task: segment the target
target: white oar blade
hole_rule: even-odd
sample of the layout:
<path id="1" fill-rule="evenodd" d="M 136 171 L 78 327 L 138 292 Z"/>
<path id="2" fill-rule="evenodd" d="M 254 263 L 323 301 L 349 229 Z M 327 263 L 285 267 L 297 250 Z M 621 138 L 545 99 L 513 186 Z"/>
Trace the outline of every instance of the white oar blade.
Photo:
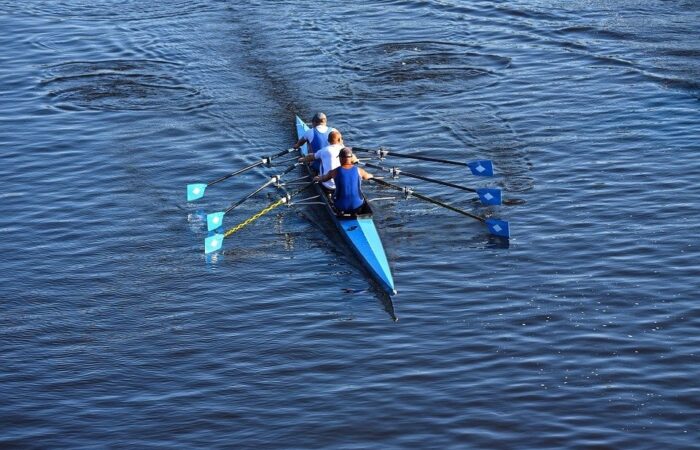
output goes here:
<path id="1" fill-rule="evenodd" d="M 490 233 L 496 236 L 506 238 L 510 238 L 510 233 L 509 226 L 508 222 L 498 219 L 486 219 L 485 222 L 488 228 Z"/>
<path id="2" fill-rule="evenodd" d="M 193 184 L 187 184 L 187 201 L 193 201 L 202 198 L 204 194 L 207 184 L 201 183 L 197 183 Z"/>
<path id="3" fill-rule="evenodd" d="M 478 176 L 494 176 L 493 165 L 492 160 L 476 160 L 465 163 L 470 169 L 473 175 Z"/>
<path id="4" fill-rule="evenodd" d="M 207 230 L 210 231 L 216 230 L 222 226 L 225 213 L 224 211 L 221 211 L 213 213 L 207 214 Z"/>
<path id="5" fill-rule="evenodd" d="M 501 189 L 491 188 L 481 188 L 475 190 L 482 204 L 487 206 L 496 205 L 500 205 L 502 201 Z"/>
<path id="6" fill-rule="evenodd" d="M 205 239 L 205 255 L 219 250 L 222 246 L 224 238 L 224 234 L 216 234 L 211 236 L 210 236 Z"/>

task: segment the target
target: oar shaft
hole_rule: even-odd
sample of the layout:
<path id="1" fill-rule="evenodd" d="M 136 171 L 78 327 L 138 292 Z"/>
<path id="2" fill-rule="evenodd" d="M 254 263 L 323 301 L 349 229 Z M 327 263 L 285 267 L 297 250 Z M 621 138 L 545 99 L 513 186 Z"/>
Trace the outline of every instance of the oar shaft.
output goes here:
<path id="1" fill-rule="evenodd" d="M 275 178 L 272 178 L 265 183 L 257 189 L 243 198 L 231 205 L 225 210 L 225 214 L 227 214 L 234 209 L 270 185 L 275 182 Z"/>
<path id="2" fill-rule="evenodd" d="M 243 198 L 231 205 L 225 210 L 225 214 L 227 214 L 232 210 L 239 206 L 246 201 L 264 189 L 272 184 L 280 181 L 281 177 L 289 173 L 295 169 L 298 165 L 298 162 L 286 168 L 281 174 L 272 177 L 265 183 L 257 189 Z"/>
<path id="3" fill-rule="evenodd" d="M 476 192 L 476 190 L 471 188 L 431 178 L 405 171 L 396 169 L 397 168 L 391 169 L 369 163 L 363 163 L 368 167 L 374 168 L 380 170 L 390 173 L 398 175 L 402 175 L 413 178 L 458 189 L 470 192 Z"/>
<path id="4" fill-rule="evenodd" d="M 411 194 L 414 195 L 418 198 L 429 202 L 445 208 L 466 216 L 480 221 L 481 223 L 485 222 L 485 219 L 479 216 L 470 213 L 450 205 L 432 198 L 431 198 L 415 192 Z"/>
<path id="5" fill-rule="evenodd" d="M 273 159 L 277 157 L 285 155 L 292 152 L 297 151 L 297 149 L 291 148 L 284 150 L 276 154 L 271 156 L 270 158 Z"/>
<path id="6" fill-rule="evenodd" d="M 398 157 L 403 158 L 419 160 L 437 162 L 461 166 L 467 166 L 469 165 L 463 162 L 442 159 L 423 156 L 398 153 L 392 151 L 382 150 L 373 150 L 356 147 L 353 147 L 353 150 L 357 151 L 370 153 L 377 154 L 381 156 L 387 156 L 389 155 Z"/>
<path id="7" fill-rule="evenodd" d="M 248 166 L 231 173 L 211 182 L 207 183 L 207 187 L 218 183 L 232 177 L 250 170 L 266 163 L 266 160 L 262 160 Z"/>
<path id="8" fill-rule="evenodd" d="M 250 170 L 261 165 L 268 164 L 270 163 L 272 159 L 282 156 L 294 151 L 296 149 L 290 148 L 268 157 L 264 157 L 259 161 L 248 166 L 231 173 L 211 182 L 207 183 L 207 187 L 218 183 L 232 177 Z"/>
<path id="9" fill-rule="evenodd" d="M 484 223 L 485 219 L 481 217 L 460 209 L 436 199 L 424 195 L 411 190 L 410 195 L 433 204 L 440 206 L 458 213 L 480 221 L 480 222 Z M 372 178 L 370 179 L 381 185 L 393 188 L 393 189 L 401 191 L 405 191 L 403 187 L 387 182 L 381 179 Z"/>
<path id="10" fill-rule="evenodd" d="M 316 183 L 312 181 L 303 185 L 299 188 L 291 193 L 288 194 L 289 198 L 293 197 L 301 193 Z"/>
<path id="11" fill-rule="evenodd" d="M 299 158 L 296 156 L 293 157 L 288 159 L 287 159 L 276 161 L 279 164 L 287 163 L 288 162 L 295 161 Z"/>
<path id="12" fill-rule="evenodd" d="M 278 207 L 289 203 L 293 197 L 299 194 L 315 183 L 311 182 L 290 193 L 286 193 L 286 195 L 278 200 L 242 222 L 224 232 L 223 237 L 227 237 L 257 220 L 264 215 Z"/>
<path id="13" fill-rule="evenodd" d="M 295 169 L 300 163 L 296 163 L 288 167 L 283 171 L 281 175 L 285 175 L 289 173 Z"/>

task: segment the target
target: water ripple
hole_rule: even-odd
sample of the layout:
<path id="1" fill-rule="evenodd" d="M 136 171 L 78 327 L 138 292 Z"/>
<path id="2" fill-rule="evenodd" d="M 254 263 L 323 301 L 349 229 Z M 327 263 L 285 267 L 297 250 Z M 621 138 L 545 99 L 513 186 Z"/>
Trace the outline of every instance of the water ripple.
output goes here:
<path id="1" fill-rule="evenodd" d="M 170 74 L 175 70 L 182 68 L 182 64 L 164 61 L 142 60 L 109 60 L 105 61 L 73 61 L 47 67 L 48 77 L 42 80 L 40 85 L 56 108 L 68 110 L 78 109 L 120 111 L 137 110 L 164 110 L 189 111 L 207 107 L 212 103 L 197 89 L 184 83 Z"/>
<path id="2" fill-rule="evenodd" d="M 74 19 L 89 21 L 152 21 L 162 19 L 175 18 L 213 10 L 215 8 L 209 2 L 175 1 L 164 4 L 144 2 L 136 0 L 121 1 L 117 4 L 108 0 L 91 1 L 79 0 L 61 0 L 47 4 L 43 2 L 23 2 L 19 5 L 15 2 L 0 1 L 0 11 L 6 11 L 15 14 L 19 12 L 33 16 L 45 18 Z"/>
<path id="3" fill-rule="evenodd" d="M 700 217 L 697 79 L 698 6 L 693 1 L 585 0 L 568 2 L 420 0 L 340 3 L 253 0 L 249 2 L 1 1 L 0 160 L 0 355 L 0 447 L 34 448 L 154 447 L 231 448 L 691 448 L 697 444 L 699 329 L 700 249 L 696 237 Z M 483 209 L 468 195 L 425 183 L 398 180 L 469 211 L 510 220 L 514 237 L 507 243 L 491 238 L 482 223 L 368 184 L 362 187 L 370 197 L 394 197 L 375 203 L 376 219 L 400 292 L 389 304 L 339 239 L 321 210 L 299 206 L 274 212 L 227 239 L 223 253 L 203 256 L 204 215 L 243 197 L 279 168 L 254 170 L 211 187 L 197 204 L 184 201 L 185 184 L 216 178 L 294 143 L 293 113 L 307 117 L 324 110 L 349 144 L 461 160 L 492 158 L 498 176 L 484 180 L 439 163 L 387 160 L 385 164 L 470 186 L 497 185 L 503 189 L 507 204 Z M 237 224 L 278 198 L 268 191 L 243 204 L 226 220 Z"/>

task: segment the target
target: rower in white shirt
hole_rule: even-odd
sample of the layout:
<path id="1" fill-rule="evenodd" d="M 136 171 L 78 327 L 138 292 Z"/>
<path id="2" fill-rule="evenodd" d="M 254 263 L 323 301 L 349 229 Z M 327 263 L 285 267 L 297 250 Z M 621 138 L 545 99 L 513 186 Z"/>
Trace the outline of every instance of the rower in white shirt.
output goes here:
<path id="1" fill-rule="evenodd" d="M 344 145 L 341 133 L 336 130 L 332 130 L 328 136 L 328 141 L 329 145 L 312 154 L 299 158 L 299 162 L 304 162 L 309 163 L 315 160 L 320 161 L 319 176 L 325 175 L 332 170 L 340 166 L 339 154 Z M 335 189 L 335 184 L 332 178 L 322 183 L 323 187 L 331 191 Z"/>

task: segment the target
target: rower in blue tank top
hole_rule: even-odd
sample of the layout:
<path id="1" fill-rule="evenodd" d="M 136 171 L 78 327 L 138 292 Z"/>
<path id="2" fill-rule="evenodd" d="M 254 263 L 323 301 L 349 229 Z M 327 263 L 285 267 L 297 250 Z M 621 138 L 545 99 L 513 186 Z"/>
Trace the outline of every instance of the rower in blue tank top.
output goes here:
<path id="1" fill-rule="evenodd" d="M 364 197 L 361 190 L 361 183 L 362 179 L 369 179 L 374 176 L 353 164 L 357 161 L 352 152 L 351 148 L 345 147 L 340 152 L 340 167 L 332 170 L 323 176 L 313 178 L 317 182 L 322 182 L 333 179 L 335 183 L 334 200 L 335 207 L 338 212 L 351 213 L 357 213 L 364 203 Z"/>
<path id="2" fill-rule="evenodd" d="M 308 143 L 308 154 L 312 154 L 316 153 L 329 145 L 328 138 L 329 134 L 334 130 L 334 128 L 327 126 L 327 118 L 325 114 L 321 112 L 317 112 L 312 119 L 312 127 L 305 132 L 293 146 L 294 149 L 298 149 L 305 144 Z M 312 160 L 312 168 L 318 172 L 320 167 L 318 162 Z"/>

